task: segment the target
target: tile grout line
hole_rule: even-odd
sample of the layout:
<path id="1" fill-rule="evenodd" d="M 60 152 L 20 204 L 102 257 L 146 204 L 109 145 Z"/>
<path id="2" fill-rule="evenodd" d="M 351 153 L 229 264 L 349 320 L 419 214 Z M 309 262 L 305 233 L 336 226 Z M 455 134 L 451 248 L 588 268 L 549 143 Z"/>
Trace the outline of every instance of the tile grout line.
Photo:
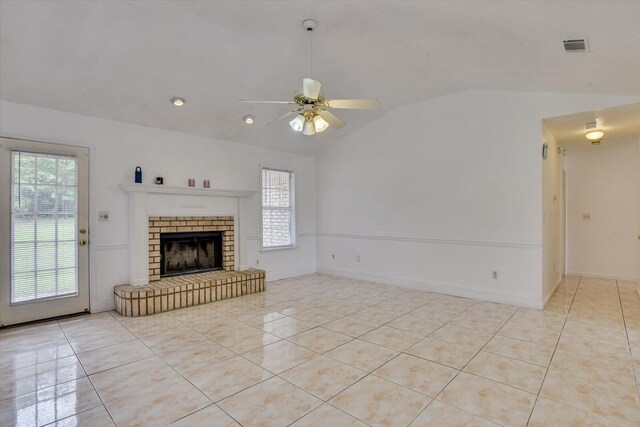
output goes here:
<path id="1" fill-rule="evenodd" d="M 318 399 L 323 403 L 294 421 L 295 423 L 299 419 L 305 416 L 309 413 L 314 411 L 325 403 L 329 404 L 328 401 L 325 401 L 293 384 L 288 381 L 280 376 L 280 375 L 305 363 L 309 361 L 305 361 L 295 365 L 280 373 L 276 374 L 258 365 L 254 362 L 246 358 L 245 355 L 246 354 L 259 348 L 267 347 L 265 346 L 261 347 L 257 347 L 256 349 L 251 349 L 246 352 L 242 353 L 237 353 L 231 349 L 219 343 L 211 338 L 205 334 L 201 334 L 211 341 L 231 351 L 236 355 L 231 358 L 240 357 L 246 361 L 265 371 L 270 373 L 273 376 L 260 381 L 234 393 L 219 400 L 218 403 L 229 398 L 258 385 L 276 377 L 288 383 L 297 389 Z M 276 342 L 286 341 L 294 345 L 299 345 L 288 341 L 288 338 L 301 334 L 309 330 L 306 330 L 296 334 L 292 335 L 291 337 L 283 338 L 276 335 L 279 339 L 279 340 L 272 343 L 267 344 L 267 346 L 273 344 L 278 343 Z M 212 404 L 219 408 L 221 410 L 240 425 L 243 425 L 230 414 L 228 413 L 221 407 L 215 401 L 211 400 Z M 253 327 L 266 333 L 268 332 L 256 327 L 252 325 L 247 324 L 212 308 L 210 309 L 215 311 L 228 317 L 233 319 L 233 320 L 247 325 Z M 184 379 L 188 382 L 195 388 L 208 398 L 208 396 L 194 384 L 183 376 Z M 201 410 L 207 408 L 201 408 L 195 411 L 180 418 L 181 419 L 191 415 Z M 284 318 L 291 318 L 297 320 L 301 320 L 296 318 L 292 316 L 286 315 L 283 313 L 279 313 L 284 315 L 283 319 Z M 303 346 L 300 347 L 313 352 L 318 355 L 322 356 L 325 354 L 318 353 Z M 148 349 L 151 351 L 173 369 L 168 363 L 164 361 L 161 356 L 157 355 L 151 348 Z M 230 359 L 230 358 L 218 362 L 207 366 L 212 366 Z M 310 329 L 314 329 L 322 326 L 323 325 L 318 325 Z M 348 342 L 350 342 L 358 338 L 349 337 L 353 339 Z M 345 390 L 351 386 L 356 383 L 354 383 L 345 388 Z M 188 327 L 192 328 L 189 324 L 184 324 Z M 181 374 L 176 371 L 177 374 L 182 376 Z M 201 333 L 200 332 L 194 329 L 197 333 Z M 314 359 L 318 357 L 318 356 L 315 356 Z M 295 301 L 294 299 L 289 301 Z M 178 319 L 173 318 L 177 321 Z M 279 318 L 275 320 L 280 320 Z M 352 366 L 347 364 L 347 366 Z M 343 411 L 338 408 L 338 410 Z M 147 345 L 143 343 L 145 346 Z M 212 405 L 208 405 L 208 407 Z"/>
<path id="2" fill-rule="evenodd" d="M 502 325 L 485 343 L 467 362 L 449 381 L 423 410 L 412 420 L 410 424 L 414 422 L 433 402 L 437 400 L 438 396 L 440 396 L 449 385 L 458 377 L 461 372 L 464 372 L 464 369 L 486 346 L 515 315 L 520 309 L 518 307 L 515 311 Z M 467 413 L 471 414 L 471 415 L 485 420 L 491 422 L 493 422 L 470 412 L 464 409 L 454 405 L 450 405 L 447 403 L 439 400 L 437 401 L 447 405 L 452 406 Z M 471 306 L 448 321 L 444 326 L 448 324 L 457 317 L 470 309 L 478 303 L 476 303 Z M 441 328 L 438 328 L 435 332 Z"/>
<path id="3" fill-rule="evenodd" d="M 164 358 L 157 353 L 145 343 L 133 332 L 125 325 L 122 325 L 128 330 L 147 348 L 159 359 L 166 365 L 176 374 L 187 382 L 212 403 L 196 410 L 184 415 L 184 416 L 170 422 L 172 424 L 181 419 L 184 418 L 211 406 L 211 405 L 215 405 L 221 410 L 235 421 L 238 421 L 220 407 L 201 390 L 197 387 L 183 375 L 180 373 L 172 366 L 164 360 Z M 172 316 L 173 320 L 183 324 L 187 327 L 191 329 L 195 332 L 223 347 L 226 348 L 220 344 L 212 340 L 212 339 L 196 330 L 187 324 Z M 219 363 L 229 359 L 225 359 L 217 363 Z M 127 365 L 120 365 L 119 367 Z M 130 363 L 136 363 L 135 361 Z M 213 366 L 213 364 L 208 366 Z M 228 349 L 229 350 L 233 352 L 232 350 Z"/>
<path id="4" fill-rule="evenodd" d="M 319 400 L 323 401 L 323 404 L 327 404 L 336 409 L 361 422 L 365 424 L 366 425 L 370 426 L 370 424 L 359 418 L 353 415 L 330 403 L 330 399 L 331 400 L 349 388 L 353 387 L 355 385 L 366 378 L 372 375 L 378 378 L 381 378 L 372 373 L 376 370 L 385 365 L 396 358 L 401 354 L 403 354 L 403 352 L 398 352 L 398 354 L 393 357 L 392 358 L 381 365 L 373 369 L 371 372 L 365 371 L 350 364 L 342 362 L 336 359 L 334 359 L 330 356 L 325 356 L 340 363 L 343 363 L 348 366 L 352 368 L 356 369 L 360 371 L 365 372 L 365 375 L 361 378 L 346 387 L 339 392 L 334 395 L 329 399 L 325 401 L 321 399 Z M 364 335 L 370 332 L 372 331 L 370 331 L 362 334 L 357 337 L 352 337 L 353 339 L 348 342 L 341 345 L 321 355 L 323 356 L 327 353 L 335 349 L 354 341 Z M 300 419 L 307 415 L 308 413 L 300 417 L 292 423 L 288 425 L 290 425 L 296 422 Z M 387 323 L 391 322 L 402 316 L 406 315 L 407 314 L 403 314 L 393 319 L 388 322 Z M 291 384 L 295 387 L 300 388 L 283 378 L 280 378 L 285 381 L 286 381 Z M 385 323 L 372 330 L 376 330 L 385 325 L 387 324 Z M 306 390 L 300 389 L 306 393 L 312 394 L 311 393 L 304 391 Z M 418 393 L 424 396 L 429 397 L 421 393 Z M 361 341 L 369 343 L 368 342 L 368 341 L 361 340 Z M 380 346 L 388 349 L 390 349 L 388 347 Z M 428 303 L 426 303 L 419 307 L 421 307 L 427 304 Z M 281 374 L 285 372 L 288 372 L 284 370 Z M 426 410 L 426 408 L 429 404 L 428 403 L 425 407 Z M 393 382 L 385 379 L 384 380 L 391 382 Z M 377 345 L 378 344 L 370 343 L 371 344 Z M 316 398 L 318 396 L 312 395 Z M 386 300 L 382 302 L 385 302 L 389 300 Z M 314 408 L 315 411 L 318 408 Z M 313 412 L 313 410 L 309 412 L 309 413 Z M 414 390 L 409 389 L 409 390 L 413 391 Z M 364 319 L 360 319 L 358 320 L 362 320 Z M 392 351 L 396 351 L 398 350 L 394 350 Z M 297 365 L 295 366 L 299 366 L 301 365 Z M 422 411 L 420 411 L 419 415 Z M 410 310 L 412 311 L 416 310 L 414 309 L 415 310 Z M 290 368 L 293 369 L 294 367 Z M 279 375 L 278 376 L 280 379 Z"/>
<path id="5" fill-rule="evenodd" d="M 326 404 L 347 415 L 369 426 L 369 424 L 362 420 L 335 406 L 329 402 L 331 400 L 344 391 L 353 386 L 368 376 L 373 374 L 373 371 L 369 372 L 361 370 L 361 369 L 347 363 L 345 363 L 326 355 L 327 353 L 347 344 L 352 342 L 358 339 L 362 336 L 385 325 L 386 324 L 382 324 L 372 330 L 359 335 L 357 337 L 353 337 L 330 329 L 322 328 L 343 335 L 347 336 L 352 339 L 324 353 L 319 353 L 305 347 L 300 346 L 315 353 L 318 355 L 313 359 L 301 363 L 291 367 L 284 371 L 278 374 L 274 374 L 274 377 L 268 378 L 270 379 L 276 377 L 284 381 L 303 392 L 312 396 L 322 402 L 321 404 L 310 411 L 304 414 L 298 418 L 288 425 L 291 425 L 318 409 L 325 404 Z M 342 363 L 352 368 L 365 373 L 365 375 L 356 381 L 350 384 L 327 400 L 322 399 L 315 395 L 297 386 L 281 376 L 283 374 L 301 365 L 319 357 L 326 357 L 339 363 Z M 308 330 L 303 331 L 299 333 L 283 339 L 289 342 L 289 338 L 294 336 L 299 335 L 313 329 L 319 328 L 331 322 L 330 321 L 323 324 L 318 325 Z M 339 320 L 346 317 L 352 315 L 343 315 L 343 317 L 335 320 Z M 356 312 L 351 314 L 359 312 L 375 306 L 375 305 Z M 395 359 L 402 352 L 400 352 L 395 356 L 391 360 Z M 380 367 L 389 362 L 390 360 L 380 366 Z M 396 318 L 390 320 L 390 322 L 396 319 Z M 367 321 L 363 319 L 359 319 L 359 320 Z M 384 301 L 383 302 L 388 301 L 388 299 Z M 373 370 L 380 368 L 378 367 Z M 246 389 L 253 387 L 252 386 Z M 403 316 L 401 315 L 397 317 Z M 292 343 L 296 345 L 298 344 Z"/>
<path id="6" fill-rule="evenodd" d="M 203 336 L 207 340 L 216 344 L 232 352 L 235 355 L 204 367 L 202 369 L 216 365 L 234 358 L 239 357 L 263 370 L 272 374 L 272 376 L 236 392 L 217 401 L 217 402 L 212 399 L 198 387 L 183 375 L 177 371 L 161 356 L 141 340 L 139 341 L 145 346 L 164 363 L 168 366 L 177 374 L 190 384 L 204 396 L 211 401 L 211 404 L 187 414 L 180 418 L 171 422 L 174 423 L 180 419 L 185 418 L 213 405 L 214 405 L 236 422 L 242 426 L 242 424 L 220 406 L 217 404 L 220 402 L 239 393 L 266 381 L 274 377 L 276 375 L 265 369 L 243 356 L 243 355 L 256 349 L 251 349 L 244 353 L 238 353 L 230 348 L 222 344 L 205 334 L 195 329 L 190 325 L 172 316 L 173 319 L 183 324 L 198 334 Z M 245 323 L 231 317 L 211 307 L 210 310 L 225 316 L 234 321 L 253 327 Z M 280 339 L 269 344 L 271 344 L 282 341 L 283 339 L 279 337 Z"/>
<path id="7" fill-rule="evenodd" d="M 165 361 L 165 359 L 157 353 L 145 343 L 142 340 L 136 333 L 132 331 L 124 324 L 122 326 L 135 336 L 138 341 L 148 349 L 159 359 L 178 375 L 186 381 L 199 392 L 209 400 L 212 403 L 208 405 L 197 410 L 187 414 L 175 420 L 171 421 L 171 423 L 175 423 L 179 420 L 189 416 L 198 412 L 213 405 L 217 407 L 226 414 L 232 419 L 237 422 L 241 425 L 238 421 L 225 411 L 213 400 L 183 375 L 175 370 L 175 368 Z M 188 328 L 192 330 L 196 333 L 206 338 L 206 340 L 213 342 L 218 345 L 232 352 L 234 356 L 228 358 L 212 364 L 205 366 L 207 367 L 212 366 L 230 359 L 241 355 L 237 353 L 229 348 L 219 343 L 208 336 L 200 332 L 195 329 L 190 325 L 180 320 L 169 314 L 173 320 L 184 325 Z M 105 372 L 111 369 L 115 369 L 129 364 L 139 362 L 137 361 L 131 362 L 111 368 L 101 372 Z M 212 308 L 209 309 L 225 316 L 230 317 Z M 158 335 L 156 334 L 152 334 L 148 336 Z M 267 381 L 267 379 L 264 380 L 259 382 Z M 159 331 L 158 334 L 163 332 Z M 197 343 L 193 345 L 199 345 Z"/>
<path id="8" fill-rule="evenodd" d="M 567 319 L 565 323 L 569 321 L 569 317 L 571 310 L 573 307 L 574 300 L 578 297 L 578 293 L 582 285 L 582 281 L 583 277 L 580 275 L 579 283 L 574 294 L 570 308 L 567 312 Z M 570 403 L 565 402 L 561 402 L 553 399 L 548 399 L 554 402 L 564 405 L 585 413 L 591 415 L 591 412 L 585 409 L 575 406 Z M 622 421 L 612 418 L 608 415 L 602 415 L 603 418 L 609 421 L 616 422 L 620 424 L 626 424 L 626 422 Z M 589 326 L 595 326 L 591 323 L 585 323 L 579 320 L 573 320 L 574 322 Z M 619 365 L 619 363 L 606 360 L 605 359 L 604 363 Z M 602 359 L 602 358 L 598 356 L 589 355 L 587 356 L 591 357 Z M 609 383 L 605 382 L 603 383 L 607 385 L 613 386 L 614 385 Z M 616 289 L 619 293 L 619 291 L 616 284 Z"/>
<path id="9" fill-rule="evenodd" d="M 401 350 L 393 349 L 387 346 L 367 341 L 361 337 L 367 334 L 378 330 L 385 326 L 401 331 L 412 333 L 414 332 L 391 326 L 388 324 L 404 316 L 408 316 L 415 311 L 423 307 L 428 306 L 431 301 L 435 301 L 445 295 L 440 295 L 434 300 L 428 301 L 417 307 L 414 307 L 408 312 L 398 315 L 385 323 L 379 324 L 372 330 L 354 337 L 347 335 L 350 340 L 323 353 L 310 349 L 304 346 L 291 341 L 290 340 L 294 337 L 316 329 L 322 328 L 329 331 L 344 335 L 337 331 L 334 331 L 325 327 L 327 324 L 333 321 L 317 324 L 310 322 L 314 325 L 310 328 L 285 338 L 276 335 L 278 339 L 272 343 L 267 344 L 267 346 L 280 342 L 285 341 L 308 350 L 314 354 L 313 358 L 296 364 L 277 374 L 270 372 L 256 363 L 248 359 L 245 355 L 260 348 L 252 349 L 242 353 L 239 353 L 221 344 L 205 333 L 200 331 L 193 326 L 194 322 L 187 323 L 183 320 L 180 320 L 170 314 L 171 318 L 178 323 L 183 325 L 188 328 L 197 335 L 204 337 L 205 340 L 199 343 L 188 344 L 195 346 L 202 344 L 203 345 L 208 342 L 212 342 L 231 352 L 229 357 L 218 362 L 206 366 L 208 367 L 213 366 L 235 357 L 240 357 L 244 360 L 261 369 L 265 370 L 273 376 L 254 384 L 220 400 L 221 401 L 236 395 L 260 384 L 276 377 L 303 392 L 317 398 L 313 393 L 308 392 L 302 388 L 301 388 L 281 377 L 284 374 L 301 366 L 302 365 L 320 357 L 326 357 L 335 360 L 339 363 L 345 363 L 326 355 L 330 352 L 342 346 L 357 340 L 389 349 L 398 353 L 385 362 L 370 371 L 364 371 L 364 376 L 333 395 L 332 397 L 327 400 L 319 398 L 317 399 L 322 402 L 316 407 L 296 419 L 293 423 L 305 417 L 309 414 L 317 410 L 325 404 L 343 413 L 353 417 L 352 415 L 345 411 L 332 405 L 329 401 L 335 397 L 356 384 L 360 381 L 370 376 L 380 378 L 403 387 L 403 385 L 381 377 L 375 374 L 375 371 L 381 367 L 386 365 L 396 359 L 402 354 L 403 354 L 419 358 L 451 369 L 451 367 L 442 363 L 434 361 L 414 355 L 410 354 L 406 352 L 408 348 Z M 550 312 L 552 314 L 562 314 L 562 327 L 560 328 L 560 332 L 553 348 L 550 359 L 539 387 L 537 393 L 531 393 L 530 391 L 524 390 L 526 392 L 536 395 L 530 414 L 527 420 L 527 426 L 531 421 L 533 413 L 541 396 L 541 391 L 550 371 L 552 363 L 559 349 L 559 343 L 564 335 L 571 333 L 568 322 L 572 313 L 575 315 L 579 314 L 582 316 L 577 320 L 572 320 L 582 325 L 590 325 L 595 324 L 592 319 L 597 319 L 596 314 L 601 314 L 605 316 L 605 320 L 612 320 L 606 316 L 613 307 L 609 307 L 608 299 L 606 306 L 601 308 L 602 313 L 599 312 L 591 315 L 582 312 L 583 309 L 588 309 L 588 303 L 586 307 L 585 304 L 584 297 L 590 297 L 590 293 L 584 294 L 592 288 L 585 287 L 581 276 L 576 286 L 566 284 L 565 287 L 564 295 L 561 295 L 558 299 L 563 306 L 559 307 L 555 305 Z M 458 377 L 461 371 L 478 377 L 485 378 L 481 375 L 477 375 L 473 373 L 464 371 L 471 362 L 483 351 L 488 353 L 500 355 L 496 353 L 489 352 L 485 350 L 487 345 L 500 333 L 511 320 L 521 312 L 526 313 L 525 309 L 515 307 L 516 309 L 502 324 L 491 337 L 486 340 L 486 341 L 460 369 L 454 368 L 458 371 L 427 405 L 416 415 L 411 422 L 413 422 L 433 404 L 433 400 L 436 400 L 453 381 Z M 132 343 L 136 341 L 140 343 L 165 364 L 169 366 L 172 370 L 186 381 L 195 389 L 207 397 L 202 391 L 187 379 L 184 375 L 180 373 L 162 357 L 152 349 L 135 333 L 121 320 L 123 318 L 117 318 L 112 312 L 107 312 L 109 316 L 104 316 L 105 319 L 109 317 L 113 318 L 130 333 L 131 333 L 134 338 L 130 341 L 126 341 L 122 343 L 111 344 L 106 346 L 90 350 L 88 351 L 93 351 L 105 349 L 114 346 L 127 343 Z M 434 337 L 432 335 L 446 326 L 454 326 L 473 331 L 473 329 L 465 326 L 456 325 L 451 323 L 467 312 L 472 311 L 474 307 L 481 307 L 482 301 L 470 300 L 474 302 L 472 304 L 442 324 L 437 328 L 421 338 L 418 343 L 429 337 L 435 340 L 456 344 L 456 342 Z M 103 406 L 113 421 L 113 416 L 106 407 L 106 405 L 101 395 L 97 391 L 96 387 L 82 362 L 78 356 L 79 354 L 73 346 L 71 346 L 70 337 L 64 329 L 62 323 L 67 323 L 56 321 L 57 327 L 61 330 L 66 342 L 71 348 L 74 356 L 78 362 L 99 398 Z M 625 312 L 623 302 L 623 296 L 620 290 L 620 284 L 616 280 L 617 304 L 620 308 L 624 327 L 627 345 L 629 349 L 631 348 L 630 333 L 627 327 L 627 320 L 631 321 L 633 318 L 629 319 L 625 318 Z M 327 310 L 333 313 L 338 313 L 342 316 L 338 320 L 348 317 L 354 319 L 363 320 L 352 316 L 360 311 L 362 311 L 374 308 L 392 313 L 397 314 L 397 310 L 392 311 L 379 307 L 382 305 L 393 299 L 395 299 L 392 297 L 380 302 L 378 302 L 372 305 L 367 305 L 363 309 L 350 314 L 345 315 L 344 313 L 334 312 L 331 310 Z M 238 320 L 237 318 L 224 313 L 213 308 L 208 308 L 208 309 L 237 323 L 257 330 L 263 333 L 269 333 L 258 326 Z M 172 422 L 188 417 L 196 413 L 212 406 L 215 406 L 232 419 L 237 422 L 230 414 L 225 411 L 212 400 L 210 404 L 188 414 L 184 415 Z M 307 305 L 315 310 L 326 310 L 325 308 L 319 308 L 313 305 L 300 302 L 295 299 L 280 302 L 280 303 L 293 302 L 299 302 L 302 304 Z M 258 304 L 248 302 L 248 299 L 245 303 L 255 306 L 257 310 L 272 310 L 266 306 L 262 306 Z M 452 406 L 463 412 L 482 419 L 484 418 L 464 409 L 458 408 L 454 403 Z M 319 291 L 314 286 L 314 295 L 317 294 L 318 298 L 325 298 L 326 293 Z M 638 373 L 635 368 L 635 365 L 632 363 L 635 384 L 638 385 Z M 513 357 L 503 356 L 503 357 L 537 366 L 541 366 L 531 362 L 523 361 Z M 560 404 L 564 404 L 570 407 L 575 408 L 585 413 L 589 413 L 588 411 L 581 408 L 576 407 L 571 404 L 560 402 Z M 509 387 L 519 388 L 488 378 L 487 377 L 487 380 Z M 130 362 L 110 368 L 99 372 L 105 372 L 109 370 L 128 365 L 128 364 L 136 362 Z M 345 301 L 346 299 L 355 298 L 355 295 L 341 300 L 332 298 L 339 302 L 343 301 L 350 304 L 356 304 L 349 301 Z M 302 322 L 306 322 L 291 315 L 283 315 L 283 318 L 291 318 Z M 518 338 L 510 338 L 515 341 L 519 341 L 534 344 L 533 342 Z M 407 389 L 427 397 L 431 397 L 423 393 L 415 391 L 411 388 L 407 387 Z M 357 370 L 362 371 L 362 370 L 346 362 L 345 365 Z M 567 309 L 564 309 L 569 299 L 569 293 L 571 301 Z M 599 331 L 586 331 L 585 333 L 590 334 L 594 334 Z M 415 317 L 416 319 L 425 322 L 429 320 Z M 89 411 L 95 408 L 90 408 L 77 413 Z M 295 290 L 297 288 L 293 287 L 291 289 L 287 289 L 287 292 Z M 333 286 L 330 292 L 337 292 Z M 583 320 L 591 321 L 593 323 L 584 323 Z M 157 335 L 161 334 L 162 330 L 158 329 Z M 481 315 L 482 311 L 476 311 L 476 313 Z M 601 338 L 607 342 L 607 337 Z M 597 339 L 597 334 L 592 337 Z M 258 301 L 258 299 L 252 299 L 252 301 Z M 91 328 L 91 322 L 87 325 Z M 585 338 L 589 338 L 592 336 L 588 335 Z M 99 373 L 95 371 L 92 375 Z M 155 333 L 148 336 L 155 336 Z M 604 295 L 608 298 L 609 294 Z M 88 321 L 92 322 L 93 318 Z M 301 299 L 305 297 L 297 297 Z M 636 308 L 631 306 L 628 308 Z M 558 310 L 562 308 L 562 312 Z M 553 326 L 553 330 L 557 327 Z M 184 332 L 188 332 L 186 328 Z M 415 334 L 420 336 L 423 334 Z M 607 415 L 607 419 L 611 420 Z M 604 381 L 608 384 L 610 382 Z M 275 303 L 270 306 L 276 305 Z M 636 391 L 640 392 L 637 388 Z M 412 344 L 416 345 L 417 343 Z M 53 385 L 57 386 L 58 384 Z"/>
<path id="10" fill-rule="evenodd" d="M 548 365 L 545 371 L 545 374 L 541 383 L 533 405 L 526 424 L 528 426 L 531 420 L 533 413 L 534 412 L 547 376 L 550 369 L 561 338 L 572 307 L 581 284 L 582 278 L 580 277 L 578 284 L 575 291 L 572 296 L 571 302 L 565 314 L 565 318 L 553 352 Z"/>
<path id="11" fill-rule="evenodd" d="M 627 343 L 631 357 L 631 362 L 632 370 L 634 374 L 634 378 L 636 382 L 636 394 L 640 399 L 640 384 L 637 371 L 636 366 L 633 359 L 633 353 L 631 347 L 631 342 L 626 324 L 626 321 L 624 313 L 624 304 L 622 303 L 622 299 L 620 293 L 619 282 L 620 281 L 616 280 L 616 286 L 618 294 L 619 301 L 622 313 L 623 325 L 624 325 L 625 333 L 627 339 Z"/>
<path id="12" fill-rule="evenodd" d="M 117 425 L 113 416 L 107 407 L 106 404 L 97 389 L 91 378 L 84 367 L 78 356 L 78 354 L 75 349 L 71 344 L 67 335 L 59 321 L 58 320 L 58 324 L 68 344 L 72 350 L 76 358 L 82 367 L 82 368 L 86 375 L 86 377 L 90 383 L 93 389 L 113 423 L 115 425 Z M 113 318 L 113 316 L 109 313 L 110 317 Z"/>

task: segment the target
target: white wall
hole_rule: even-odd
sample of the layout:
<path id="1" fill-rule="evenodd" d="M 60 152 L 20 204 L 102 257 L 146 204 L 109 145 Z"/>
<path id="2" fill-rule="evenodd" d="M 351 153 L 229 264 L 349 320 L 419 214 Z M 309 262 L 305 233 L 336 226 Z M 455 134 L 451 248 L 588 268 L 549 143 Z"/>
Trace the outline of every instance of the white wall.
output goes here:
<path id="1" fill-rule="evenodd" d="M 134 166 L 142 165 L 146 183 L 159 174 L 165 177 L 167 185 L 183 185 L 187 177 L 210 178 L 213 187 L 259 190 L 259 164 L 291 169 L 296 172 L 298 249 L 259 253 L 259 201 L 257 195 L 245 203 L 240 212 L 246 234 L 245 253 L 240 256 L 247 265 L 264 267 L 271 279 L 313 272 L 317 261 L 319 271 L 539 308 L 545 297 L 542 282 L 542 168 L 540 152 L 541 122 L 543 118 L 637 102 L 640 98 L 543 94 L 476 90 L 457 93 L 398 108 L 329 147 L 318 159 L 157 129 L 121 123 L 0 101 L 0 133 L 4 136 L 87 146 L 91 148 L 91 298 L 93 311 L 112 308 L 112 286 L 128 280 L 127 198 L 118 185 L 132 181 Z M 111 211 L 110 223 L 96 222 L 99 209 Z M 491 279 L 491 271 L 498 271 L 498 279 Z"/>
<path id="2" fill-rule="evenodd" d="M 452 94 L 395 109 L 324 151 L 317 162 L 317 261 L 318 271 L 540 308 L 544 299 L 542 283 L 542 207 L 541 120 L 548 117 L 636 102 L 638 97 L 612 97 L 474 90 Z M 498 271 L 498 279 L 492 279 L 492 271 Z"/>
<path id="3" fill-rule="evenodd" d="M 615 140 L 605 139 L 600 146 L 587 146 L 579 148 L 568 148 L 566 158 L 567 186 L 568 270 L 571 274 L 615 278 L 626 280 L 636 280 L 638 272 L 638 246 L 637 242 L 638 226 L 638 146 L 637 137 Z M 582 214 L 590 214 L 591 220 L 582 219 Z"/>
<path id="4" fill-rule="evenodd" d="M 213 188 L 259 190 L 259 165 L 292 169 L 296 174 L 296 189 L 298 248 L 282 251 L 260 252 L 259 194 L 241 203 L 240 218 L 243 234 L 241 262 L 253 268 L 260 259 L 258 268 L 266 269 L 268 280 L 315 272 L 315 161 L 313 157 L 297 155 L 185 134 L 72 114 L 8 102 L 0 101 L 0 132 L 2 136 L 90 147 L 90 223 L 91 245 L 91 311 L 107 310 L 113 307 L 113 286 L 128 282 L 128 218 L 127 197 L 120 187 L 120 183 L 133 182 L 134 166 L 141 165 L 145 183 L 151 183 L 156 176 L 164 176 L 166 185 L 186 185 L 187 178 L 194 177 L 200 185 L 203 178 L 209 178 Z M 97 211 L 110 211 L 110 222 L 97 222 Z"/>
<path id="5" fill-rule="evenodd" d="M 565 240 L 565 233 L 563 223 L 564 205 L 562 184 L 563 158 L 562 154 L 558 152 L 559 144 L 547 126 L 542 122 L 542 143 L 548 144 L 548 152 L 547 159 L 542 161 L 542 206 L 543 210 L 542 237 L 542 294 L 546 300 L 551 297 L 561 280 L 564 272 L 565 258 L 564 244 Z"/>

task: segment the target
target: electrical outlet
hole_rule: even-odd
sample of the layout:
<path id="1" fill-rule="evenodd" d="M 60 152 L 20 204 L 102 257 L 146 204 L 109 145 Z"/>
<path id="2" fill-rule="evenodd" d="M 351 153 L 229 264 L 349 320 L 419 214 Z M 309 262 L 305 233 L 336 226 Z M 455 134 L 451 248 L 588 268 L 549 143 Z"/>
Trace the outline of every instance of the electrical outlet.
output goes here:
<path id="1" fill-rule="evenodd" d="M 109 212 L 107 211 L 102 211 L 98 212 L 98 221 L 105 222 L 105 221 L 109 221 Z"/>
<path id="2" fill-rule="evenodd" d="M 335 254 L 332 254 L 332 259 L 335 259 Z"/>
<path id="3" fill-rule="evenodd" d="M 492 271 L 492 279 L 498 279 L 498 271 Z"/>
<path id="4" fill-rule="evenodd" d="M 360 263 L 361 261 L 361 257 L 360 255 L 356 255 L 356 263 Z"/>
<path id="5" fill-rule="evenodd" d="M 591 214 L 589 213 L 583 213 L 582 216 L 582 220 L 588 221 L 591 220 Z"/>
<path id="6" fill-rule="evenodd" d="M 259 265 L 260 260 L 258 259 L 256 259 L 256 265 Z"/>

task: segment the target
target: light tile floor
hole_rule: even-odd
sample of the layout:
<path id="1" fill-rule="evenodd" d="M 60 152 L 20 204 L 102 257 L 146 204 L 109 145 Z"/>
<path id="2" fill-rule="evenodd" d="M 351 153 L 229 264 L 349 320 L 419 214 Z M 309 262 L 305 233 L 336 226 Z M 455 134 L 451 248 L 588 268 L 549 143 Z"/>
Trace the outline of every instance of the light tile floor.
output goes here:
<path id="1" fill-rule="evenodd" d="M 229 426 L 460 426 L 607 426 L 640 425 L 640 390 L 636 376 L 640 373 L 640 303 L 634 282 L 566 277 L 544 311 L 527 309 L 322 275 L 312 275 L 269 283 L 267 292 L 142 318 L 123 318 L 112 312 L 0 331 L 0 426 L 58 425 Z"/>

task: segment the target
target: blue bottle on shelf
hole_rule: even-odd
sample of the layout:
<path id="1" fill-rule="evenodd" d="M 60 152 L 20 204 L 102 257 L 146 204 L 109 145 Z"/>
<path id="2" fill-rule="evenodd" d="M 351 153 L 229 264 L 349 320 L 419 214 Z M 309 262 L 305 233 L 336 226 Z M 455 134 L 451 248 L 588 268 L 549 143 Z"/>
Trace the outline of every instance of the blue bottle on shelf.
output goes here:
<path id="1" fill-rule="evenodd" d="M 135 183 L 142 183 L 142 171 L 140 166 L 137 166 L 135 169 Z"/>

